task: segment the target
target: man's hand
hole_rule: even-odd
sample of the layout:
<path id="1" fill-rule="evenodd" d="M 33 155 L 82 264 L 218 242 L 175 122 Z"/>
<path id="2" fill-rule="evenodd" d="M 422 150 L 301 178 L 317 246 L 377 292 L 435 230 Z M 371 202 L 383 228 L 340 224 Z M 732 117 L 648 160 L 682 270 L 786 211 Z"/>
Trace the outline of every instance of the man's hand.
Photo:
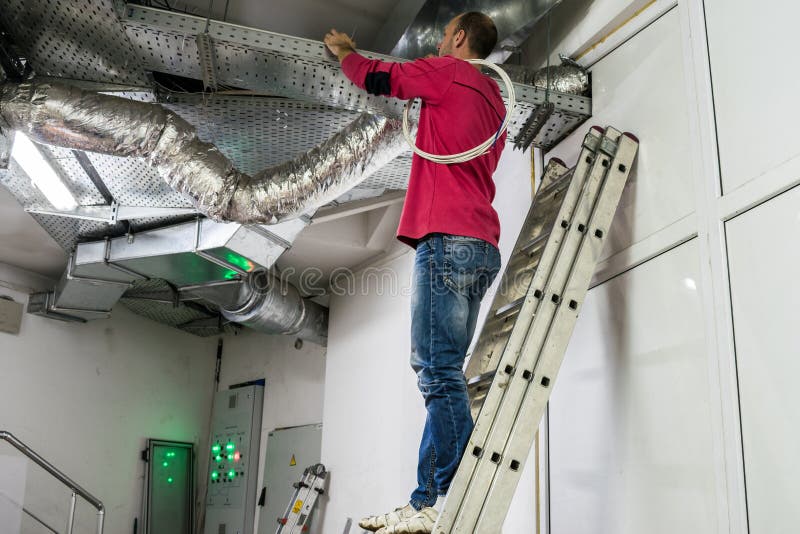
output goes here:
<path id="1" fill-rule="evenodd" d="M 346 56 L 355 51 L 356 45 L 354 41 L 346 34 L 339 32 L 332 28 L 325 36 L 323 41 L 327 47 L 338 59 L 341 62 Z"/>

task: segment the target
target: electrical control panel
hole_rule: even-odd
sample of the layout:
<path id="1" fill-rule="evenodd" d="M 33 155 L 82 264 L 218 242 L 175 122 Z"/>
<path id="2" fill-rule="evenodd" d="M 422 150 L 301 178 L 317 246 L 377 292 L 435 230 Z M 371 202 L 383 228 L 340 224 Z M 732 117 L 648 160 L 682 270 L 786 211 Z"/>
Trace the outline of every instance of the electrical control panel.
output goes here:
<path id="1" fill-rule="evenodd" d="M 251 385 L 216 393 L 211 425 L 211 438 L 208 452 L 210 461 L 207 477 L 207 496 L 204 534 L 253 534 L 256 500 L 256 488 L 263 402 L 263 385 Z"/>

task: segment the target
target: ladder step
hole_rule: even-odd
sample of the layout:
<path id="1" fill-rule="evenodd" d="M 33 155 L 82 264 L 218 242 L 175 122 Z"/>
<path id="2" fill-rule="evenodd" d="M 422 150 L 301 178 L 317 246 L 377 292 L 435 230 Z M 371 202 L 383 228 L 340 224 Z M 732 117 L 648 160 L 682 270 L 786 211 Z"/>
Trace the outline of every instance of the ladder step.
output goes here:
<path id="1" fill-rule="evenodd" d="M 495 317 L 502 317 L 507 318 L 518 314 L 524 303 L 525 297 L 523 296 L 498 309 L 495 314 Z"/>
<path id="2" fill-rule="evenodd" d="M 551 233 L 552 232 L 548 230 L 547 232 L 544 232 L 532 239 L 527 243 L 521 247 L 520 252 L 525 252 L 523 253 L 530 254 L 534 250 L 537 245 L 544 245 L 544 243 Z"/>

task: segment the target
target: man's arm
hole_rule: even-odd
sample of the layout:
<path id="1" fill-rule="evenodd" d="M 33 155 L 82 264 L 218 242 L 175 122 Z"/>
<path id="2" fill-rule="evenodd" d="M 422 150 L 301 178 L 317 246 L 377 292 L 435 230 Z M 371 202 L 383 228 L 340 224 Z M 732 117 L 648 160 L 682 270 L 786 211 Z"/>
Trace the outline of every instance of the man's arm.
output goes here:
<path id="1" fill-rule="evenodd" d="M 332 30 L 325 36 L 324 41 L 329 50 L 339 59 L 344 73 L 355 85 L 371 94 L 390 96 L 402 99 L 421 98 L 430 104 L 438 103 L 452 83 L 456 59 L 449 58 L 422 59 L 404 63 L 399 63 L 368 59 L 356 52 L 354 42 L 345 34 Z"/>

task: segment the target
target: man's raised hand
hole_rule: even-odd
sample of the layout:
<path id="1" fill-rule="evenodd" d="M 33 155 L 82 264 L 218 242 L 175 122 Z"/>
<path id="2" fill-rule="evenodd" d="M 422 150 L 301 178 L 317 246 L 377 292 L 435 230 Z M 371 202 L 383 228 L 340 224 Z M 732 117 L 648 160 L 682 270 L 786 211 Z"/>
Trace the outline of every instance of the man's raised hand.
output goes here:
<path id="1" fill-rule="evenodd" d="M 323 40 L 328 49 L 341 61 L 348 55 L 355 50 L 356 44 L 347 34 L 339 32 L 332 28 L 325 36 Z"/>

